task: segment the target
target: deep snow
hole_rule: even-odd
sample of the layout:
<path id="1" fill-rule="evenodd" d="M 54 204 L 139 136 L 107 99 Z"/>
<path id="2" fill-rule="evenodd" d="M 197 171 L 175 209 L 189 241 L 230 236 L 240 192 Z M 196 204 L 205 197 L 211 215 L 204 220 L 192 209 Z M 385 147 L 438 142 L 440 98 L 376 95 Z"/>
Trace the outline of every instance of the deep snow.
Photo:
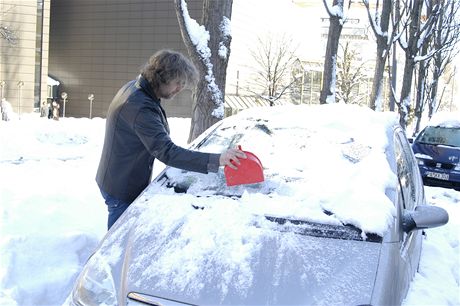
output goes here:
<path id="1" fill-rule="evenodd" d="M 0 193 L 1 199 L 0 214 L 1 218 L 0 229 L 0 305 L 60 305 L 71 290 L 72 284 L 88 257 L 106 232 L 106 208 L 94 179 L 102 145 L 105 120 L 100 118 L 88 119 L 62 118 L 58 121 L 39 118 L 35 115 L 24 115 L 20 120 L 0 121 Z M 428 230 L 423 249 L 419 273 L 414 278 L 405 305 L 460 305 L 459 236 L 460 230 L 459 213 L 460 193 L 452 190 L 432 187 L 426 187 L 426 196 L 429 203 L 445 208 L 451 217 L 447 226 Z M 191 119 L 169 118 L 173 139 L 178 145 L 185 145 Z M 153 172 L 157 173 L 164 167 L 157 162 Z"/>

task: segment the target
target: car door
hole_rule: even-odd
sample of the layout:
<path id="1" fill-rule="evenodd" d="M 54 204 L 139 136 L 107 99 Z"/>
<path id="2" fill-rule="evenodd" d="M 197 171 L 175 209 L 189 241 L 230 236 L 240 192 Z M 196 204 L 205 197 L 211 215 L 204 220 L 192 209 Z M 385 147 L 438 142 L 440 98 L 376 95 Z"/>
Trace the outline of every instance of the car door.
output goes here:
<path id="1" fill-rule="evenodd" d="M 416 206 L 424 204 L 424 194 L 422 182 L 416 162 L 407 139 L 401 130 L 397 129 L 395 135 L 395 150 L 397 162 L 397 169 L 400 188 L 400 200 L 398 203 L 399 214 L 401 217 L 405 210 L 409 211 L 414 210 Z M 420 231 L 413 231 L 409 233 L 405 233 L 402 229 L 402 222 L 399 223 L 400 241 L 400 277 L 399 281 L 404 295 L 406 294 L 411 280 L 417 268 L 420 257 L 421 245 L 421 235 Z"/>
<path id="2" fill-rule="evenodd" d="M 403 133 L 399 132 L 399 137 L 408 166 L 407 169 L 408 180 L 410 180 L 411 197 L 406 200 L 406 209 L 410 210 L 414 210 L 417 206 L 426 204 L 424 190 L 423 182 L 418 165 L 410 145 Z M 412 275 L 416 272 L 420 258 L 422 238 L 422 231 L 411 231 L 407 236 L 405 246 L 410 255 Z"/>

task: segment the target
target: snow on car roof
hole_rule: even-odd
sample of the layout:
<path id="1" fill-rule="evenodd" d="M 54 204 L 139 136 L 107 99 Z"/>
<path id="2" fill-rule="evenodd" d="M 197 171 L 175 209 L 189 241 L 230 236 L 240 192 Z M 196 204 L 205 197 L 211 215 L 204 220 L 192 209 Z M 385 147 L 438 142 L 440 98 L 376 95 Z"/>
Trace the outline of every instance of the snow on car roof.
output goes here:
<path id="1" fill-rule="evenodd" d="M 216 174 L 196 174 L 172 168 L 166 172 L 170 181 L 186 186 L 186 193 L 178 193 L 172 188 L 165 187 L 164 178 L 151 184 L 128 210 L 123 223 L 117 222 L 114 230 L 120 233 L 108 237 L 101 250 L 111 255 L 110 261 L 115 261 L 123 254 L 120 250 L 123 236 L 131 232 L 131 243 L 146 237 L 154 237 L 154 241 L 148 242 L 153 253 L 142 251 L 132 266 L 133 274 L 142 273 L 142 278 L 155 277 L 156 281 L 151 283 L 156 288 L 174 288 L 198 294 L 202 287 L 200 271 L 206 271 L 213 262 L 218 262 L 225 267 L 221 287 L 223 296 L 229 286 L 247 289 L 252 280 L 250 265 L 251 257 L 261 245 L 263 238 L 274 234 L 270 230 L 279 225 L 265 219 L 265 215 L 334 225 L 351 224 L 362 230 L 364 239 L 366 233 L 374 233 L 383 236 L 395 218 L 395 207 L 385 192 L 388 188 L 396 190 L 397 180 L 388 163 L 385 153 L 389 144 L 387 135 L 398 122 L 395 114 L 376 112 L 364 107 L 335 104 L 315 106 L 287 106 L 249 109 L 225 120 L 215 133 L 206 132 L 210 137 L 201 150 L 215 152 L 223 151 L 233 135 L 244 149 L 258 155 L 264 167 L 265 181 L 254 185 L 226 187 L 222 169 Z M 283 241 L 288 248 L 295 247 L 294 236 L 285 236 Z M 238 284 L 233 283 L 236 277 Z M 203 137 L 194 143 L 202 141 Z"/>
<path id="2" fill-rule="evenodd" d="M 435 126 L 451 128 L 460 128 L 460 113 L 458 112 L 438 112 L 433 115 L 428 124 L 428 126 Z"/>
<path id="3" fill-rule="evenodd" d="M 226 200 L 225 196 L 238 195 L 237 204 L 245 206 L 245 210 L 251 213 L 270 215 L 333 224 L 351 224 L 368 233 L 384 234 L 393 220 L 394 208 L 392 203 L 385 194 L 386 188 L 396 188 L 396 177 L 390 169 L 385 153 L 387 145 L 387 131 L 398 123 L 395 113 L 375 112 L 365 107 L 336 104 L 332 105 L 254 108 L 227 119 L 201 151 L 220 152 L 228 146 L 228 142 L 222 141 L 238 134 L 238 143 L 244 149 L 257 155 L 263 164 L 265 181 L 258 184 L 227 187 L 222 169 L 216 174 L 199 174 L 171 168 L 167 173 L 171 180 L 186 186 L 187 193 L 201 198 L 194 201 L 201 207 L 219 206 L 221 201 Z M 157 203 L 158 186 L 154 186 L 143 196 L 150 198 L 153 203 Z M 182 196 L 174 192 L 175 197 Z"/>

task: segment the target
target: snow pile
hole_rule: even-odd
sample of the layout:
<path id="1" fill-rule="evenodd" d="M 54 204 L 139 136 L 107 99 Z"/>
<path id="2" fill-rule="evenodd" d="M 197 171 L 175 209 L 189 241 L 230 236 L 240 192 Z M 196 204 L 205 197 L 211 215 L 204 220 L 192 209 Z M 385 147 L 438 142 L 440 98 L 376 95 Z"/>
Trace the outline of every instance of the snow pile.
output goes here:
<path id="1" fill-rule="evenodd" d="M 451 128 L 460 128 L 460 113 L 458 112 L 441 112 L 434 114 L 430 121 L 428 122 L 428 126 L 437 126 Z"/>
<path id="2" fill-rule="evenodd" d="M 62 118 L 58 121 L 22 115 L 22 120 L 0 121 L 0 198 L 0 305 L 61 305 L 86 261 L 106 232 L 107 210 L 94 180 L 103 140 L 105 120 L 99 118 L 89 119 Z M 450 221 L 446 226 L 428 230 L 421 259 L 420 270 L 411 286 L 405 305 L 460 305 L 459 271 L 460 193 L 452 190 L 428 187 L 426 191 L 428 203 L 446 208 L 450 215 Z M 185 145 L 190 125 L 190 119 L 169 118 L 172 136 L 178 145 Z M 227 218 L 235 205 L 223 203 L 221 222 L 224 227 L 240 226 L 250 219 Z M 254 240 L 250 240 L 234 253 L 226 262 L 244 262 L 250 248 L 254 248 Z M 350 146 L 344 152 L 355 159 L 362 160 L 370 154 L 364 146 Z M 205 250 L 213 250 L 212 240 L 195 232 L 189 232 L 190 239 L 200 239 Z M 243 197 L 244 203 L 257 202 L 263 196 L 248 192 Z M 338 178 L 327 187 L 332 191 L 343 183 Z M 254 140 L 253 146 L 242 147 L 261 155 Z M 228 237 L 218 237 L 222 242 L 236 240 L 238 235 Z M 282 161 L 287 164 L 296 162 L 288 155 Z M 286 197 L 293 192 L 288 185 L 283 191 Z M 158 173 L 163 166 L 156 162 L 154 172 Z M 171 262 L 163 262 L 172 267 L 176 254 L 172 254 Z M 241 286 L 250 279 L 239 277 Z M 194 195 L 180 197 L 185 202 Z M 325 176 L 316 177 L 317 185 Z M 264 156 L 263 163 L 268 163 L 270 159 Z M 361 124 L 367 131 L 367 121 Z M 277 199 L 284 199 L 280 191 Z M 268 203 L 274 211 L 275 203 Z M 203 201 L 202 205 L 215 206 Z M 243 236 L 253 234 L 239 232 Z M 308 120 L 318 120 L 309 116 Z M 331 120 L 331 132 L 334 125 Z M 264 135 L 258 131 L 255 135 Z M 193 266 L 188 265 L 192 272 Z"/>
<path id="3" fill-rule="evenodd" d="M 166 175 L 177 184 L 187 189 L 187 193 L 199 196 L 214 194 L 239 195 L 243 203 L 251 208 L 252 212 L 333 224 L 352 224 L 366 232 L 383 235 L 393 221 L 394 207 L 390 199 L 385 194 L 386 189 L 396 189 L 396 177 L 390 169 L 385 153 L 388 145 L 386 133 L 397 121 L 395 113 L 377 113 L 366 108 L 336 104 L 319 106 L 287 106 L 252 109 L 228 119 L 200 150 L 211 152 L 221 152 L 231 144 L 227 140 L 236 139 L 243 149 L 251 152 L 258 156 L 264 167 L 265 181 L 255 186 L 226 187 L 222 168 L 219 173 L 206 175 L 193 173 L 184 174 L 179 169 L 170 169 Z M 264 113 L 263 119 L 259 121 L 260 113 Z M 253 199 L 263 194 L 264 198 Z M 330 215 L 325 215 L 323 211 L 328 211 Z M 356 120 L 347 120 L 353 116 Z"/>

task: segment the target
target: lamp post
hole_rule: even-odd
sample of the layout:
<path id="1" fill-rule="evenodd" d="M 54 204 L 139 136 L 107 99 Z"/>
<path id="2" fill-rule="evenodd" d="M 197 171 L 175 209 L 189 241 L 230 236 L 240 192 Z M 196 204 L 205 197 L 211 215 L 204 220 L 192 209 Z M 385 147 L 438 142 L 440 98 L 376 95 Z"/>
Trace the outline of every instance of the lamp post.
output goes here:
<path id="1" fill-rule="evenodd" d="M 301 89 L 300 104 L 303 104 L 304 90 L 305 74 L 305 70 L 303 70 L 301 80 Z"/>
<path id="2" fill-rule="evenodd" d="M 21 99 L 22 87 L 24 86 L 24 82 L 23 81 L 19 81 L 17 84 L 18 88 L 18 108 L 19 120 L 21 116 Z"/>
<path id="3" fill-rule="evenodd" d="M 62 100 L 63 98 L 63 118 L 65 118 L 65 117 L 66 101 L 68 96 L 66 92 L 62 92 L 61 95 Z"/>
<path id="4" fill-rule="evenodd" d="M 92 119 L 92 109 L 94 97 L 94 94 L 90 93 L 88 96 L 88 100 L 90 101 L 90 105 L 89 118 Z"/>
<path id="5" fill-rule="evenodd" d="M 6 82 L 2 80 L 0 83 L 1 89 L 1 96 L 0 98 L 3 99 L 4 97 L 4 89 L 6 86 Z"/>

